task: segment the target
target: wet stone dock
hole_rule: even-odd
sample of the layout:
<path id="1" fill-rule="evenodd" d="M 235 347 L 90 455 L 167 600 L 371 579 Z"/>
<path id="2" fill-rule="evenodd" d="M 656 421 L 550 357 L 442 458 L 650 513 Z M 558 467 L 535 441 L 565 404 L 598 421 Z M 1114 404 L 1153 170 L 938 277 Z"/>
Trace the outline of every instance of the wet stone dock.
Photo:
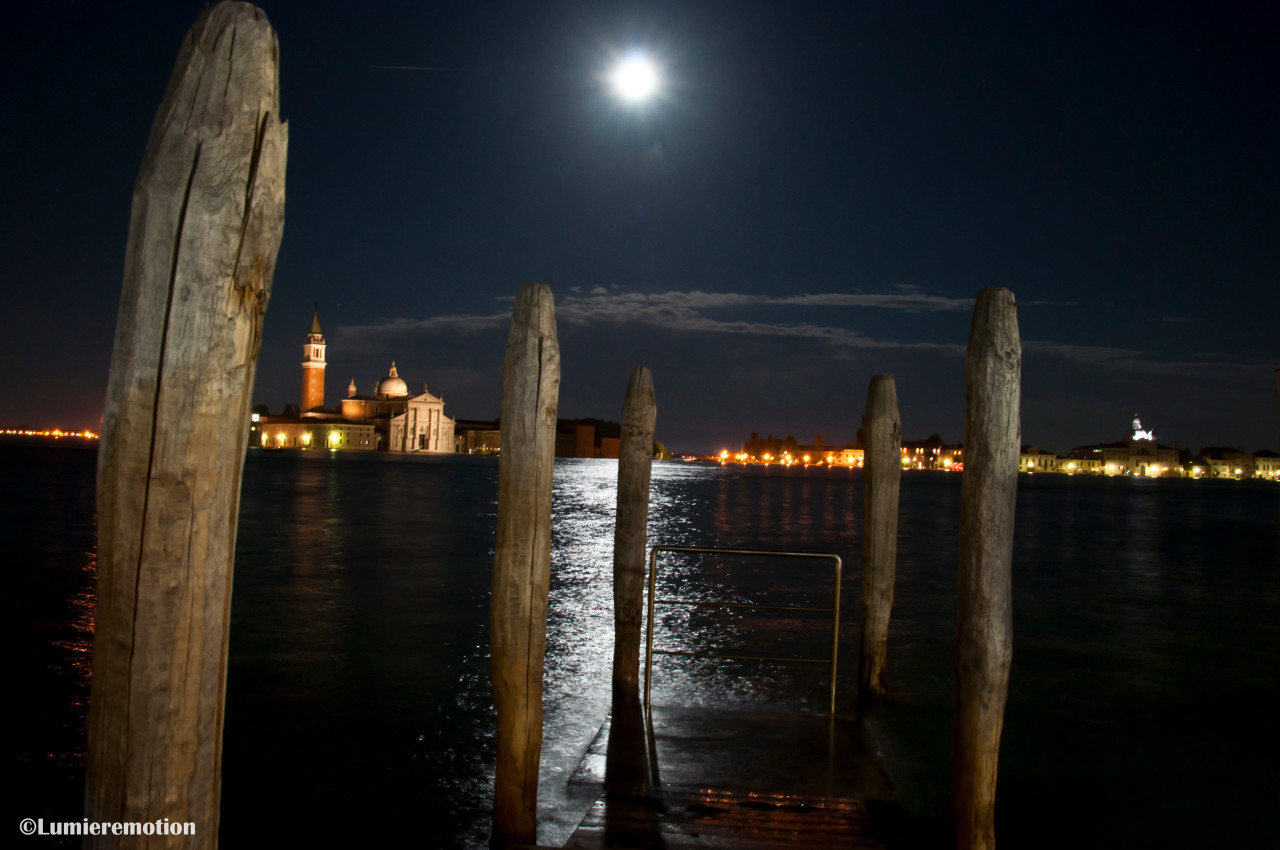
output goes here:
<path id="1" fill-rule="evenodd" d="M 566 850 L 601 850 L 605 848 L 892 848 L 899 808 L 889 777 L 863 720 L 859 717 L 661 707 L 654 706 L 647 724 L 638 707 L 607 720 L 569 783 L 570 799 L 595 800 L 565 845 Z"/>

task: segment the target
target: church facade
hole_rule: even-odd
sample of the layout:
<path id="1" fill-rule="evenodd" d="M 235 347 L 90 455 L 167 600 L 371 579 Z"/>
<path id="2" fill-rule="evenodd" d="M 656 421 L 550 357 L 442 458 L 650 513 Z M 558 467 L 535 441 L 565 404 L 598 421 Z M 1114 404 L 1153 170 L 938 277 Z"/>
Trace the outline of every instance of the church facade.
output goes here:
<path id="1" fill-rule="evenodd" d="M 444 414 L 444 403 L 442 399 L 429 393 L 424 386 L 424 392 L 407 399 L 405 412 L 391 419 L 388 449 L 392 451 L 447 453 L 455 452 L 455 421 Z"/>

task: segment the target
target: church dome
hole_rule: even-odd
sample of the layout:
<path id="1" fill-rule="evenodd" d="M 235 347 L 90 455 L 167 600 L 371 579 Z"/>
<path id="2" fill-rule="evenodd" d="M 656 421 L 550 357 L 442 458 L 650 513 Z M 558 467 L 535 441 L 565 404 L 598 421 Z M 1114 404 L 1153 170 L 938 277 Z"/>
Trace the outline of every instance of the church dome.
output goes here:
<path id="1" fill-rule="evenodd" d="M 409 396 L 407 385 L 398 375 L 394 360 L 388 375 L 377 383 L 375 395 L 384 398 L 400 398 Z"/>

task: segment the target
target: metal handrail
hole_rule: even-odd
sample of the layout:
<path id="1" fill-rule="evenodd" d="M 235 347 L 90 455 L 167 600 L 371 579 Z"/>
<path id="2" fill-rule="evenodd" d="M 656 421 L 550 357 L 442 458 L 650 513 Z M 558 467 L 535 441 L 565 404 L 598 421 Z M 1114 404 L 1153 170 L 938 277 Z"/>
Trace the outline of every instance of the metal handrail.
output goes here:
<path id="1" fill-rule="evenodd" d="M 648 616 L 646 636 L 644 708 L 649 711 L 652 679 L 652 659 L 654 654 L 676 655 L 690 657 L 811 663 L 828 663 L 830 667 L 828 714 L 834 716 L 837 679 L 837 666 L 842 559 L 836 554 L 787 551 L 675 546 L 655 546 L 650 550 L 649 569 Z M 700 601 L 656 598 L 656 576 L 657 556 L 659 552 L 799 558 L 829 559 L 834 561 L 834 584 L 832 605 L 828 608 Z M 832 613 L 831 632 L 831 649 L 829 658 L 788 658 L 710 653 L 698 653 L 674 650 L 653 650 L 654 612 L 656 604 L 703 607 L 822 612 Z"/>

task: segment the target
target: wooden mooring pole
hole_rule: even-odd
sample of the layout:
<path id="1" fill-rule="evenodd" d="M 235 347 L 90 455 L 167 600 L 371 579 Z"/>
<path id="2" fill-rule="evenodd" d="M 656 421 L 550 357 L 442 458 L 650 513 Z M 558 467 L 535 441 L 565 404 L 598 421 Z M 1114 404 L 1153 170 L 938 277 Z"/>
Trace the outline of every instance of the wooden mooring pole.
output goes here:
<path id="1" fill-rule="evenodd" d="M 901 472 L 901 429 L 895 382 L 891 375 L 876 375 L 870 383 L 863 423 L 866 440 L 863 482 L 864 512 L 860 618 L 861 628 L 857 708 L 866 711 L 886 690 L 886 650 L 895 583 L 899 495 Z"/>
<path id="2" fill-rule="evenodd" d="M 635 794 L 648 792 L 649 766 L 645 725 L 639 697 L 639 669 L 646 560 L 647 528 L 656 408 L 652 376 L 648 367 L 638 366 L 633 369 L 627 387 L 622 410 L 613 568 L 615 623 L 615 645 L 612 684 L 612 710 L 606 764 L 606 783 L 611 791 Z"/>
<path id="3" fill-rule="evenodd" d="M 248 435 L 249 407 L 264 316 L 283 227 L 287 130 L 278 117 L 278 40 L 262 11 L 246 3 L 225 2 L 203 9 L 182 45 L 164 98 L 157 112 L 135 186 L 98 466 L 98 557 L 93 671 L 88 729 L 85 814 L 89 821 L 193 823 L 193 836 L 86 836 L 85 847 L 216 847 L 232 567 L 242 467 Z"/>
<path id="4" fill-rule="evenodd" d="M 615 693 L 619 687 L 638 694 L 643 594 L 645 580 L 647 531 L 656 406 L 652 375 L 647 367 L 637 366 L 632 371 L 626 391 L 622 414 L 613 566 L 615 621 L 615 646 L 613 672 Z"/>
<path id="5" fill-rule="evenodd" d="M 1020 437 L 1020 344 L 1014 295 L 1006 289 L 984 289 L 977 294 L 969 336 L 966 363 L 967 398 L 958 577 L 959 612 L 955 653 L 956 709 L 953 796 L 957 849 L 995 848 L 995 807 L 998 759 L 1012 654 L 1011 567 Z"/>
<path id="6" fill-rule="evenodd" d="M 552 488 L 560 365 L 552 293 L 544 284 L 524 285 L 516 297 L 504 364 L 500 434 L 499 497 L 491 606 L 491 667 L 497 720 L 497 749 L 492 846 L 531 845 L 536 841 L 537 792 L 542 732 L 542 691 L 550 569 Z"/>

